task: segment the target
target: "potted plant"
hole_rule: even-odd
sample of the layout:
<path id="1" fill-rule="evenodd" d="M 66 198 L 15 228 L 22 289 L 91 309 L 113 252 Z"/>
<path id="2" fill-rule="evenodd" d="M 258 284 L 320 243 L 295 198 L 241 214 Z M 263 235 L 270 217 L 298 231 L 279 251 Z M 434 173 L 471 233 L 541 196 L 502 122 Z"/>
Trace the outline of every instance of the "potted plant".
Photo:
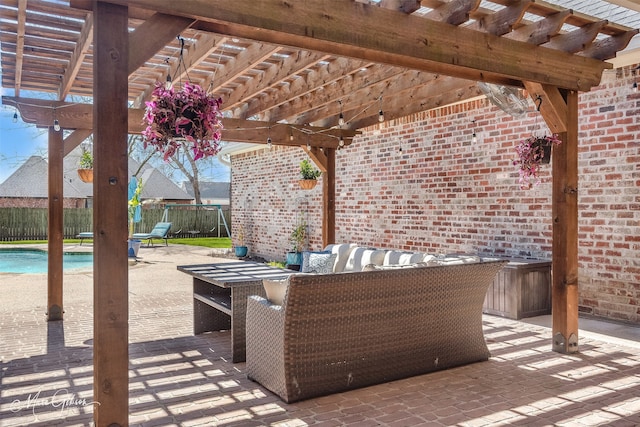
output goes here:
<path id="1" fill-rule="evenodd" d="M 292 249 L 287 253 L 286 262 L 288 268 L 299 269 L 302 264 L 302 252 L 305 246 L 307 235 L 307 224 L 302 213 L 300 213 L 297 224 L 291 233 L 289 240 L 292 245 Z"/>
<path id="2" fill-rule="evenodd" d="M 236 234 L 236 238 L 238 243 L 235 247 L 235 253 L 236 257 L 241 258 L 246 257 L 248 252 L 248 248 L 245 244 L 244 240 L 245 236 L 244 226 L 240 223 Z"/>
<path id="3" fill-rule="evenodd" d="M 93 182 L 93 157 L 91 151 L 83 148 L 81 156 L 79 161 L 78 168 L 77 172 L 80 179 L 84 182 L 89 183 Z"/>
<path id="4" fill-rule="evenodd" d="M 321 171 L 313 167 L 311 163 L 308 159 L 303 159 L 300 164 L 300 173 L 301 179 L 299 180 L 299 184 L 302 189 L 312 189 L 317 185 L 317 180 L 321 174 Z"/>
<path id="5" fill-rule="evenodd" d="M 144 119 L 147 125 L 146 129 L 142 132 L 145 149 L 149 143 L 162 153 L 165 161 L 172 157 L 182 146 L 193 150 L 194 160 L 204 157 L 216 156 L 220 149 L 221 130 L 223 129 L 220 107 L 222 100 L 208 95 L 199 85 L 186 82 L 181 90 L 177 91 L 172 87 L 168 88 L 158 81 L 152 94 L 152 101 L 146 102 L 146 108 Z"/>
<path id="6" fill-rule="evenodd" d="M 555 135 L 539 137 L 532 136 L 520 141 L 516 147 L 516 151 L 519 158 L 512 163 L 519 167 L 519 181 L 521 189 L 527 189 L 533 186 L 540 184 L 540 180 L 538 174 L 542 164 L 549 164 L 551 153 L 551 148 L 553 144 L 560 144 L 561 140 Z"/>

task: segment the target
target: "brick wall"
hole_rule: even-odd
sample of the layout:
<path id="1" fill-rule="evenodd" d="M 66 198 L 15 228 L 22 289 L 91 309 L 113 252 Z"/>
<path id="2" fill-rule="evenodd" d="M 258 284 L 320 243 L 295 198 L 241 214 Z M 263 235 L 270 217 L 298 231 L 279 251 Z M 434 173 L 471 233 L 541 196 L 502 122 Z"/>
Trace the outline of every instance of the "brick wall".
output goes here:
<path id="1" fill-rule="evenodd" d="M 338 151 L 336 158 L 336 242 L 345 241 L 385 248 L 396 248 L 434 253 L 461 252 L 544 259 L 551 258 L 551 165 L 543 168 L 540 185 L 528 190 L 519 189 L 517 169 L 513 165 L 516 142 L 533 134 L 549 133 L 542 118 L 535 112 L 516 120 L 483 99 L 390 121 L 366 129 L 350 146 Z M 628 68 L 606 72 L 600 87 L 580 96 L 579 199 L 579 264 L 580 310 L 598 316 L 640 324 L 640 312 L 637 305 L 640 291 L 640 93 L 632 92 L 633 70 Z M 297 212 L 303 212 L 310 226 L 310 248 L 321 249 L 321 185 L 310 191 L 300 190 L 297 183 L 299 161 L 307 156 L 302 150 L 275 146 L 271 149 L 233 156 L 232 195 L 234 228 L 244 220 L 250 251 L 269 259 L 283 259 Z M 478 143 L 470 141 L 475 130 Z"/>

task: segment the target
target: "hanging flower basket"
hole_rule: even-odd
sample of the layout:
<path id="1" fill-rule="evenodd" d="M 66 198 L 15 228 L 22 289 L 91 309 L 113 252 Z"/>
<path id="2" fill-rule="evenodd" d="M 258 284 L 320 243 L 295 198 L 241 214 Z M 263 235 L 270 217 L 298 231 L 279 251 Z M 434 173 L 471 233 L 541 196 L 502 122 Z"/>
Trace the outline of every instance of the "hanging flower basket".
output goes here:
<path id="1" fill-rule="evenodd" d="M 93 169 L 77 169 L 78 177 L 79 175 L 80 180 L 86 183 L 92 183 L 93 181 Z"/>
<path id="2" fill-rule="evenodd" d="M 306 190 L 310 190 L 314 188 L 317 184 L 317 179 L 301 179 L 298 181 L 301 188 Z"/>
<path id="3" fill-rule="evenodd" d="M 553 144 L 560 144 L 561 140 L 556 135 L 539 137 L 533 136 L 521 141 L 515 148 L 519 158 L 512 163 L 519 167 L 519 181 L 521 189 L 527 189 L 539 184 L 541 182 L 538 176 L 541 166 L 550 162 L 552 147 Z"/>
<path id="4" fill-rule="evenodd" d="M 147 125 L 146 129 L 142 132 L 145 148 L 150 144 L 163 154 L 164 161 L 168 161 L 182 146 L 193 151 L 194 160 L 217 155 L 220 149 L 221 132 L 223 128 L 220 107 L 221 99 L 210 96 L 198 85 L 185 82 L 183 88 L 177 91 L 172 87 L 168 89 L 158 81 L 152 94 L 153 98 L 151 102 L 146 102 L 146 109 L 144 119 Z"/>
<path id="5" fill-rule="evenodd" d="M 300 164 L 300 175 L 299 184 L 302 189 L 309 190 L 313 189 L 317 183 L 317 179 L 320 177 L 321 173 L 319 170 L 315 169 L 311 163 L 308 159 L 303 159 Z"/>

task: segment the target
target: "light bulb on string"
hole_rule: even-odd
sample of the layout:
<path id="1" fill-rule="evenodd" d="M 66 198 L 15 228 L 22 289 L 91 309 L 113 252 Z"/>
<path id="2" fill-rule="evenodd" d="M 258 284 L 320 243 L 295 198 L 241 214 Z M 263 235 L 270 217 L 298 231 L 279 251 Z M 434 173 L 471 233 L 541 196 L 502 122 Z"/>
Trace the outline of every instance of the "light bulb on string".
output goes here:
<path id="1" fill-rule="evenodd" d="M 18 116 L 17 111 L 15 112 L 14 113 L 12 121 L 13 123 L 17 123 L 18 119 Z"/>
<path id="2" fill-rule="evenodd" d="M 380 105 L 378 119 L 379 122 L 383 122 L 385 119 L 382 107 L 382 96 L 379 97 Z"/>
<path id="3" fill-rule="evenodd" d="M 338 121 L 339 126 L 343 126 L 345 123 L 345 121 L 343 111 L 342 102 L 340 99 L 338 102 L 340 106 L 340 111 Z"/>
<path id="4" fill-rule="evenodd" d="M 53 126 L 54 130 L 56 131 L 60 131 L 61 127 L 59 123 L 58 119 L 54 119 Z"/>
<path id="5" fill-rule="evenodd" d="M 633 93 L 634 92 L 638 92 L 638 83 L 636 82 L 634 82 L 632 86 Z"/>
<path id="6" fill-rule="evenodd" d="M 473 121 L 472 119 L 473 129 L 471 141 L 473 143 L 477 143 L 478 140 L 475 128 L 475 118 Z"/>
<path id="7" fill-rule="evenodd" d="M 341 135 L 339 139 L 339 147 L 344 147 L 345 144 L 344 137 Z"/>
<path id="8" fill-rule="evenodd" d="M 293 129 L 292 127 L 291 129 L 289 139 L 291 141 L 293 141 L 294 140 Z"/>
<path id="9" fill-rule="evenodd" d="M 267 140 L 267 145 L 268 149 L 272 149 L 272 141 L 271 137 L 268 137 Z"/>

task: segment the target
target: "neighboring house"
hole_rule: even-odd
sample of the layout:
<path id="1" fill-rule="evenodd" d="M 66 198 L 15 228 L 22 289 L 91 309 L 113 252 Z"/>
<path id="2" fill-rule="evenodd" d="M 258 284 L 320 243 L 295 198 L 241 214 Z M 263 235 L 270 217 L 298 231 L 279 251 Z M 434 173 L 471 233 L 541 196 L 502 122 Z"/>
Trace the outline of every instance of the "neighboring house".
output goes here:
<path id="1" fill-rule="evenodd" d="M 0 185 L 0 207 L 21 207 L 44 208 L 48 207 L 48 162 L 42 156 L 32 156 Z M 144 165 L 139 175 L 143 182 L 142 201 L 154 202 L 158 204 L 175 203 L 190 204 L 194 200 L 191 196 L 155 168 Z M 63 166 L 64 176 L 63 195 L 64 193 L 64 208 L 73 208 L 92 207 L 93 185 L 80 180 L 77 173 L 77 166 L 81 151 L 79 147 L 65 157 Z M 139 167 L 139 163 L 130 158 L 128 167 L 130 177 Z"/>
<path id="2" fill-rule="evenodd" d="M 231 189 L 230 182 L 200 182 L 201 200 L 202 204 L 213 204 L 227 206 L 230 204 L 230 199 Z M 191 183 L 183 180 L 181 188 L 189 194 L 193 198 L 195 197 Z"/>

